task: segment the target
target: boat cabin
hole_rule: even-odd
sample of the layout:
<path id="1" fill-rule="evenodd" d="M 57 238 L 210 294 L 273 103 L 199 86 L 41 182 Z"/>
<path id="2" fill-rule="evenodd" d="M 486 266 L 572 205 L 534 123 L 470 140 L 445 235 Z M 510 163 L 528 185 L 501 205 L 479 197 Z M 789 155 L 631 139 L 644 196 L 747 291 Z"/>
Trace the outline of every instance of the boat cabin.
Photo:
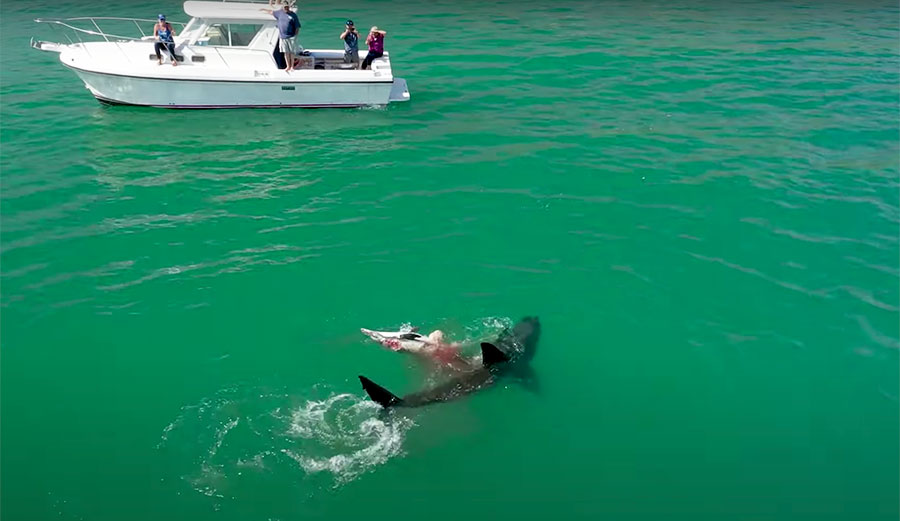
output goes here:
<path id="1" fill-rule="evenodd" d="M 279 34 L 275 19 L 270 13 L 261 9 L 268 8 L 267 4 L 255 4 L 189 0 L 184 3 L 184 11 L 191 19 L 176 38 L 179 51 L 186 55 L 183 59 L 195 62 L 207 61 L 206 52 L 201 54 L 194 47 L 212 47 L 221 59 L 230 66 L 241 66 L 241 62 L 252 60 L 258 67 L 261 56 L 252 51 L 271 55 L 278 69 L 285 69 L 283 53 L 279 49 Z M 343 52 L 327 51 L 314 51 L 298 57 L 298 69 L 346 69 L 354 67 L 343 63 Z M 384 58 L 381 64 L 373 64 L 374 71 L 388 59 Z M 281 5 L 275 5 L 275 9 L 281 9 Z"/>
<path id="2" fill-rule="evenodd" d="M 278 32 L 274 17 L 260 8 L 266 4 L 252 4 L 203 1 L 185 1 L 183 10 L 192 19 L 182 30 L 178 40 L 189 45 L 241 47 L 269 51 L 278 40 Z"/>

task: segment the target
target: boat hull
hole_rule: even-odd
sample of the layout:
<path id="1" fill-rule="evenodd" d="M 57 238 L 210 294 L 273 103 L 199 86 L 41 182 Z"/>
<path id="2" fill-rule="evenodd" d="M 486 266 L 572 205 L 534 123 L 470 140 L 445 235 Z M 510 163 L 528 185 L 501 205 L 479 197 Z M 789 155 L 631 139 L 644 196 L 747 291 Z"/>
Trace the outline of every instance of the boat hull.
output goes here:
<path id="1" fill-rule="evenodd" d="M 285 108 L 352 107 L 385 105 L 391 101 L 403 101 L 402 96 L 398 100 L 394 80 L 345 82 L 325 81 L 271 81 L 250 81 L 159 78 L 118 75 L 72 68 L 91 92 L 99 101 L 109 104 L 189 109 L 234 108 Z M 405 82 L 398 78 L 402 85 L 405 91 Z"/>

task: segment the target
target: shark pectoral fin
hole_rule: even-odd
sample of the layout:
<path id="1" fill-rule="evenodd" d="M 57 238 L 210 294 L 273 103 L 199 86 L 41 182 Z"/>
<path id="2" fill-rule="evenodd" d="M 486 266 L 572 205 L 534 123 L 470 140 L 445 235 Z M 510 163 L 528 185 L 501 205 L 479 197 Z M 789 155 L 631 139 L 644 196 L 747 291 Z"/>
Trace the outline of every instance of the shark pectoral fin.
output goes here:
<path id="1" fill-rule="evenodd" d="M 402 400 L 386 389 L 373 382 L 367 378 L 360 375 L 359 378 L 363 388 L 367 393 L 371 399 L 383 407 L 388 408 L 402 403 Z"/>
<path id="2" fill-rule="evenodd" d="M 540 393 L 540 383 L 536 372 L 529 366 L 526 365 L 521 367 L 516 368 L 512 375 L 515 381 L 527 390 L 536 394 Z"/>
<path id="3" fill-rule="evenodd" d="M 508 361 L 509 357 L 502 351 L 494 345 L 486 342 L 481 342 L 482 356 L 482 362 L 484 366 L 488 366 L 499 363 Z"/>

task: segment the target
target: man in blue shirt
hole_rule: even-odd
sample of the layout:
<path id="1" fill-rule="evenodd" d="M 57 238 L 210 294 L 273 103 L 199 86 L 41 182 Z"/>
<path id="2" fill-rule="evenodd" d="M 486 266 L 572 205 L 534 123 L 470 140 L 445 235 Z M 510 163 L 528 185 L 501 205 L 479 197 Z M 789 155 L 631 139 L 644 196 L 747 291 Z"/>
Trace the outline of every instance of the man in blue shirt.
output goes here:
<path id="1" fill-rule="evenodd" d="M 294 55 L 297 54 L 298 46 L 296 42 L 296 37 L 301 26 L 299 19 L 295 13 L 291 11 L 289 1 L 285 0 L 282 10 L 278 10 L 262 9 L 262 11 L 268 12 L 273 15 L 276 20 L 279 31 L 279 42 L 280 48 L 285 58 L 287 72 L 293 71 L 294 61 Z"/>

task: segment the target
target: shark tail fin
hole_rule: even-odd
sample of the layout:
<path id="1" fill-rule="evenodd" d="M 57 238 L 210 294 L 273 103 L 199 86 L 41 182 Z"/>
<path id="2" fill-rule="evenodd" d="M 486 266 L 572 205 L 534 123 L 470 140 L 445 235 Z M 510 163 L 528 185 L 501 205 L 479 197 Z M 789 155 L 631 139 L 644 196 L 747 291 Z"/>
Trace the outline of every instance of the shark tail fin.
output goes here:
<path id="1" fill-rule="evenodd" d="M 484 342 L 481 343 L 482 355 L 482 362 L 485 367 L 495 364 L 508 361 L 509 357 L 501 350 L 491 343 Z"/>
<path id="2" fill-rule="evenodd" d="M 383 407 L 386 408 L 397 405 L 402 403 L 402 400 L 386 389 L 382 387 L 365 377 L 360 375 L 359 378 L 363 388 L 367 393 L 371 399 Z"/>

